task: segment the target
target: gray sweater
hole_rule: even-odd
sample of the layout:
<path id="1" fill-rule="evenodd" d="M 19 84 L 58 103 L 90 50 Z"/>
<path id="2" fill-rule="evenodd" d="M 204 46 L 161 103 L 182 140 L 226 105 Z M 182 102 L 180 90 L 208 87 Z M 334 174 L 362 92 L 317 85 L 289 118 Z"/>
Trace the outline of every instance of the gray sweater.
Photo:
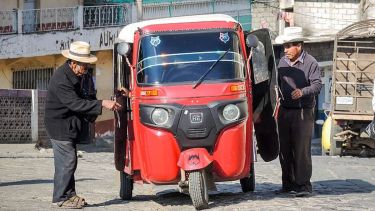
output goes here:
<path id="1" fill-rule="evenodd" d="M 280 59 L 278 67 L 278 72 L 279 76 L 278 80 L 281 91 L 284 99 L 281 102 L 281 106 L 285 108 L 314 108 L 315 104 L 315 96 L 318 95 L 322 87 L 321 78 L 321 73 L 320 68 L 317 61 L 310 55 L 304 51 L 293 66 L 290 66 L 289 60 L 285 56 Z M 291 96 L 292 91 L 298 88 L 302 90 L 303 96 L 297 100 L 293 100 Z"/>

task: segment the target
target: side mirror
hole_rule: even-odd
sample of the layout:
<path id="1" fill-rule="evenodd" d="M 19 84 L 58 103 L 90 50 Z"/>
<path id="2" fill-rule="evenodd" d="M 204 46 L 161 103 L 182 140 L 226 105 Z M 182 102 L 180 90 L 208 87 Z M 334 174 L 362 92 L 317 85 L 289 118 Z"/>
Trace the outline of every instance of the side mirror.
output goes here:
<path id="1" fill-rule="evenodd" d="M 253 34 L 249 34 L 246 38 L 246 44 L 248 48 L 255 48 L 257 47 L 259 42 L 258 38 L 254 35 Z"/>
<path id="2" fill-rule="evenodd" d="M 123 55 L 121 56 L 125 56 L 129 54 L 130 50 L 130 44 L 126 42 L 122 42 L 117 45 L 117 50 L 118 54 Z"/>

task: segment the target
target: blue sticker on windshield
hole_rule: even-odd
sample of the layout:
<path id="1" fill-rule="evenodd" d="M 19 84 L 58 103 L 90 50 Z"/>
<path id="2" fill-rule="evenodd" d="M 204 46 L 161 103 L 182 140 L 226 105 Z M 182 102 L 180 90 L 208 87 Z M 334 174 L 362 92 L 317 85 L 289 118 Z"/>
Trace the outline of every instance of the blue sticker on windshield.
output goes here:
<path id="1" fill-rule="evenodd" d="M 157 47 L 161 42 L 160 37 L 158 36 L 154 37 L 151 37 L 150 44 L 154 46 L 155 47 Z"/>
<path id="2" fill-rule="evenodd" d="M 227 43 L 230 39 L 229 34 L 228 36 L 228 32 L 224 33 L 220 33 L 220 37 L 219 38 L 222 42 Z"/>

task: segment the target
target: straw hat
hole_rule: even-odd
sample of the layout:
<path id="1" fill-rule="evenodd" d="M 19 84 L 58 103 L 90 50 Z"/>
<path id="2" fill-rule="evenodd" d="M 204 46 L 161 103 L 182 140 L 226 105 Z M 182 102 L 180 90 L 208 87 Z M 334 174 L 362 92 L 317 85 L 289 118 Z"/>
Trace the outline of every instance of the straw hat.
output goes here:
<path id="1" fill-rule="evenodd" d="M 97 61 L 97 57 L 91 54 L 90 53 L 90 44 L 86 42 L 80 41 L 76 41 L 72 43 L 71 42 L 69 50 L 64 50 L 62 51 L 62 55 L 67 58 L 76 61 L 84 63 L 94 63 Z"/>
<path id="2" fill-rule="evenodd" d="M 275 43 L 278 44 L 282 44 L 296 42 L 301 42 L 309 40 L 303 36 L 302 29 L 301 27 L 286 27 L 284 30 L 284 34 L 277 37 L 276 36 Z"/>

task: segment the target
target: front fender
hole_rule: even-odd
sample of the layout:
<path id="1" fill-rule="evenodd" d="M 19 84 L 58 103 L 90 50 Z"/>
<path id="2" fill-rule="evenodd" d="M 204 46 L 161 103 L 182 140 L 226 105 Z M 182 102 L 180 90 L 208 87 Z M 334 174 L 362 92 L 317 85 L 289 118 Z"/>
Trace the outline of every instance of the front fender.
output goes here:
<path id="1" fill-rule="evenodd" d="M 186 171 L 189 171 L 202 169 L 208 166 L 213 160 L 212 156 L 211 156 L 205 148 L 192 148 L 181 152 L 177 165 L 182 169 Z"/>

